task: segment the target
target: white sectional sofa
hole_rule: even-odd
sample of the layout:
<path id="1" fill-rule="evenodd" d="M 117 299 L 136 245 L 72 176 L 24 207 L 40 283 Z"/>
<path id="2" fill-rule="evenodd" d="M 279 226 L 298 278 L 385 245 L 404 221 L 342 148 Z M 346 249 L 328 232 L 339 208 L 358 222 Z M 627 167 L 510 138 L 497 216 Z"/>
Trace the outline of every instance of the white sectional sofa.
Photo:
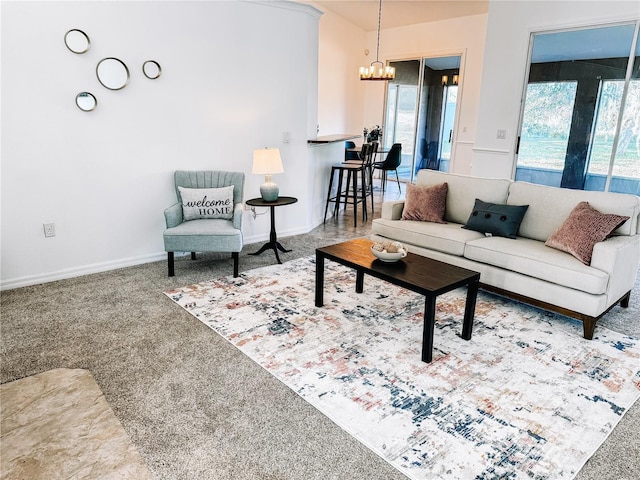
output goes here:
<path id="1" fill-rule="evenodd" d="M 627 307 L 640 260 L 640 198 L 634 195 L 574 190 L 550 187 L 505 179 L 478 178 L 421 169 L 417 176 L 416 185 L 433 186 L 446 182 L 448 186 L 444 224 L 401 219 L 405 200 L 383 202 L 381 218 L 373 220 L 372 228 L 373 238 L 379 241 L 390 239 L 405 243 L 411 252 L 480 272 L 481 288 L 527 303 L 579 319 L 583 322 L 585 339 L 592 339 L 597 320 L 619 302 L 622 307 Z M 586 265 L 570 254 L 545 246 L 545 242 L 563 223 L 577 204 L 584 201 L 602 213 L 612 213 L 630 217 L 610 238 L 595 245 L 590 265 Z M 516 239 L 485 235 L 481 232 L 460 228 L 468 221 L 476 199 L 497 204 L 518 205 L 529 205 L 521 224 Z"/>

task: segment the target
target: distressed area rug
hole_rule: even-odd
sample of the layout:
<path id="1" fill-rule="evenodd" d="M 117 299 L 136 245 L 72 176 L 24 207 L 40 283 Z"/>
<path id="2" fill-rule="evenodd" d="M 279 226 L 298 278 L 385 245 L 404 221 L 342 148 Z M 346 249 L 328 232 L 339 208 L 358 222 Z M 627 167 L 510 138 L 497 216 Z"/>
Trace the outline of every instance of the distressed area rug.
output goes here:
<path id="1" fill-rule="evenodd" d="M 460 337 L 466 290 L 457 290 L 438 298 L 433 363 L 426 364 L 420 361 L 424 297 L 365 275 L 364 294 L 355 294 L 355 272 L 333 262 L 325 263 L 325 306 L 314 307 L 315 258 L 311 257 L 246 272 L 239 279 L 230 277 L 164 292 L 173 300 L 218 333 L 351 434 L 411 479 L 572 479 L 640 395 L 640 341 L 597 326 L 594 340 L 583 340 L 581 323 L 480 292 L 478 297 L 472 340 L 466 341 Z"/>

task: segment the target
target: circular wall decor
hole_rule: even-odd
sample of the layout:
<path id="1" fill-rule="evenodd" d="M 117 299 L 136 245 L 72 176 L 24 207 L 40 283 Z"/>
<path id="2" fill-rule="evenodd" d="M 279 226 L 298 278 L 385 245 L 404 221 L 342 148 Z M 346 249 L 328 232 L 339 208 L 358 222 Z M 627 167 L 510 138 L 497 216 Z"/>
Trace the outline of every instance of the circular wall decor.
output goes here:
<path id="1" fill-rule="evenodd" d="M 158 62 L 152 60 L 148 60 L 143 63 L 142 69 L 145 76 L 150 79 L 157 79 L 161 75 L 162 71 L 160 66 Z"/>
<path id="2" fill-rule="evenodd" d="M 97 100 L 95 96 L 89 92 L 82 92 L 77 95 L 75 100 L 77 105 L 79 109 L 86 112 L 91 111 L 95 109 L 97 105 Z"/>
<path id="3" fill-rule="evenodd" d="M 108 57 L 101 60 L 97 65 L 96 72 L 99 82 L 106 88 L 112 90 L 119 90 L 125 87 L 129 80 L 129 71 L 126 65 L 119 59 L 112 57 Z"/>
<path id="4" fill-rule="evenodd" d="M 77 54 L 81 54 L 85 53 L 89 50 L 90 46 L 90 42 L 89 38 L 86 33 L 80 30 L 76 29 L 70 29 L 65 35 L 64 39 L 66 47 L 72 52 Z"/>

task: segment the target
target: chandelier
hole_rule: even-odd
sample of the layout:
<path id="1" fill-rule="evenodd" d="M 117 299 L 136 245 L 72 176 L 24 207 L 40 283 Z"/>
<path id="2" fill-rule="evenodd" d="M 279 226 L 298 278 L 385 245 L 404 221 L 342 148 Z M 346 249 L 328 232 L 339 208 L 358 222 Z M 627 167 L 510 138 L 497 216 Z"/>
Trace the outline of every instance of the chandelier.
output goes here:
<path id="1" fill-rule="evenodd" d="M 372 62 L 369 67 L 360 67 L 359 72 L 360 76 L 360 80 L 390 80 L 395 78 L 395 67 L 385 66 L 383 62 L 379 61 L 379 56 L 380 34 L 382 0 L 380 0 L 379 3 L 378 28 L 377 33 L 377 38 L 376 61 Z"/>

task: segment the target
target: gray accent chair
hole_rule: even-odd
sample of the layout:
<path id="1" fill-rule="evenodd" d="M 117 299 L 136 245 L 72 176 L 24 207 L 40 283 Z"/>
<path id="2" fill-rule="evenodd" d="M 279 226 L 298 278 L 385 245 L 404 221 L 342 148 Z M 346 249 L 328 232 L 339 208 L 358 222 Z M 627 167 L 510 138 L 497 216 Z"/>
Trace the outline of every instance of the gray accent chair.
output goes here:
<path id="1" fill-rule="evenodd" d="M 196 252 L 231 252 L 234 264 L 234 277 L 238 276 L 239 253 L 243 247 L 242 223 L 243 213 L 243 191 L 245 176 L 243 172 L 211 171 L 176 171 L 174 175 L 175 188 L 178 202 L 165 210 L 166 229 L 163 234 L 165 251 L 167 252 L 168 266 L 168 276 L 174 276 L 174 252 L 191 252 L 192 260 L 196 259 Z M 193 188 L 217 188 L 224 187 L 234 185 L 233 194 L 234 211 L 232 219 L 200 219 L 183 221 L 182 200 L 178 187 Z"/>

